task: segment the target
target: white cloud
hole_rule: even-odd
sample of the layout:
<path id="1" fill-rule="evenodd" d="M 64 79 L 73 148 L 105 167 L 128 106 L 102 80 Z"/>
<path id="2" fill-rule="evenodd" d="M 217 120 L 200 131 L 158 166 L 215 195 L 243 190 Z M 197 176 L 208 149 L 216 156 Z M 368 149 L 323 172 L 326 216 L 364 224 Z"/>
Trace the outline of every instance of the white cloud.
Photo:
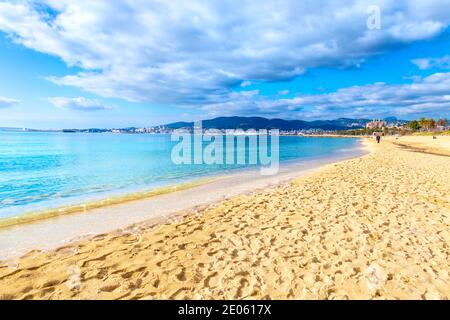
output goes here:
<path id="1" fill-rule="evenodd" d="M 250 81 L 243 81 L 240 86 L 243 87 L 247 87 L 252 85 L 252 82 Z"/>
<path id="2" fill-rule="evenodd" d="M 277 93 L 281 95 L 285 95 L 289 94 L 290 91 L 288 90 L 281 90 Z"/>
<path id="3" fill-rule="evenodd" d="M 234 114 L 261 115 L 283 117 L 292 117 L 310 119 L 325 119 L 343 117 L 368 118 L 377 117 L 381 115 L 393 115 L 401 117 L 406 117 L 423 114 L 450 116 L 450 72 L 448 73 L 436 73 L 424 78 L 416 78 L 411 83 L 405 84 L 390 85 L 383 83 L 377 83 L 361 86 L 354 86 L 340 89 L 335 92 L 329 93 L 306 95 L 302 95 L 289 99 L 270 100 L 262 96 L 253 95 L 251 99 L 245 95 L 234 96 L 221 103 L 207 105 L 202 107 L 212 115 L 227 113 L 230 115 Z"/>
<path id="4" fill-rule="evenodd" d="M 2 108 L 6 108 L 14 106 L 18 104 L 19 102 L 19 100 L 9 98 L 1 97 L 0 98 L 0 109 Z"/>
<path id="5" fill-rule="evenodd" d="M 233 88 L 253 82 L 288 80 L 303 74 L 307 69 L 317 67 L 344 67 L 358 65 L 371 56 L 409 42 L 434 37 L 450 24 L 450 8 L 445 0 L 410 1 L 378 0 L 382 16 L 382 29 L 369 31 L 366 26 L 367 14 L 365 9 L 374 2 L 367 0 L 352 0 L 344 4 L 329 0 L 303 1 L 273 1 L 245 0 L 220 2 L 210 1 L 155 1 L 133 0 L 128 1 L 50 0 L 35 1 L 29 0 L 0 2 L 0 28 L 26 47 L 59 57 L 69 65 L 81 67 L 81 72 L 60 77 L 48 77 L 54 83 L 78 87 L 101 96 L 151 103 L 186 105 L 197 108 L 226 102 Z"/>
<path id="6" fill-rule="evenodd" d="M 106 105 L 99 101 L 82 97 L 71 98 L 63 97 L 52 97 L 47 100 L 56 107 L 63 109 L 68 109 L 86 111 L 94 111 L 98 110 L 111 109 L 111 107 Z"/>
<path id="7" fill-rule="evenodd" d="M 450 69 L 450 55 L 448 55 L 438 58 L 421 58 L 412 60 L 411 62 L 416 65 L 419 69 L 423 70 L 432 69 L 430 68 L 445 69 Z"/>

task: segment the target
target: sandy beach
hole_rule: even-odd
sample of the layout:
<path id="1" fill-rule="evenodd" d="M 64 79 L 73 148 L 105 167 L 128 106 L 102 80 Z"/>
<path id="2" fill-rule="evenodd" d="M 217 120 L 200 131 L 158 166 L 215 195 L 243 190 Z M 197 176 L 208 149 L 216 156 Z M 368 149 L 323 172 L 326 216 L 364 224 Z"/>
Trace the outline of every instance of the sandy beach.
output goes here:
<path id="1" fill-rule="evenodd" d="M 443 155 L 450 151 L 450 137 L 438 137 L 435 142 L 429 137 L 402 137 L 397 140 L 384 138 L 380 146 L 368 140 L 371 153 L 362 157 L 329 165 L 288 182 L 249 194 L 238 195 L 185 214 L 159 225 L 141 223 L 120 232 L 109 232 L 47 252 L 33 251 L 18 259 L 0 263 L 0 299 L 368 299 L 449 299 L 450 292 L 450 157 Z"/>
<path id="2" fill-rule="evenodd" d="M 397 139 L 389 138 L 387 139 L 400 146 L 410 150 L 410 151 L 425 152 L 438 155 L 445 155 L 450 156 L 450 138 L 447 136 L 436 136 L 436 139 L 433 139 L 432 136 L 405 136 Z"/>

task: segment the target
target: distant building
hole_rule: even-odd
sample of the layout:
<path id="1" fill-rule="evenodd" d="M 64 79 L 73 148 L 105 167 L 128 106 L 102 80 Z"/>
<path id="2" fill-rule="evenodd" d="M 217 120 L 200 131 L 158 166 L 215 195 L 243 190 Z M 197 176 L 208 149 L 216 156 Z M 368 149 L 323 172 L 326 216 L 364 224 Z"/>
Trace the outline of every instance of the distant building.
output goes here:
<path id="1" fill-rule="evenodd" d="M 366 126 L 367 129 L 381 129 L 387 126 L 387 122 L 386 121 L 378 120 L 374 120 L 372 121 L 367 123 Z"/>
<path id="2" fill-rule="evenodd" d="M 450 130 L 450 126 L 436 126 L 436 130 L 439 131 L 446 131 Z"/>

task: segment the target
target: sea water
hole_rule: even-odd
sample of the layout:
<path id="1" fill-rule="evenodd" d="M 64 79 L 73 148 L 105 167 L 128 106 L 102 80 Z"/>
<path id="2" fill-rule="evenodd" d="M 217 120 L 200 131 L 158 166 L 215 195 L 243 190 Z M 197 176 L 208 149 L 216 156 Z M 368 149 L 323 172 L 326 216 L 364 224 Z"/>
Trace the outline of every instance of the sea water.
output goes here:
<path id="1" fill-rule="evenodd" d="M 189 182 L 207 177 L 226 174 L 249 168 L 256 165 L 210 165 L 204 164 L 176 165 L 171 158 L 171 150 L 177 142 L 171 141 L 170 135 L 148 134 L 78 133 L 44 132 L 16 132 L 0 131 L 0 218 L 10 218 L 26 213 L 82 203 L 144 190 Z M 310 161 L 314 159 L 340 158 L 358 149 L 360 145 L 358 139 L 320 137 L 316 138 L 296 136 L 280 136 L 279 144 L 280 167 L 292 162 Z"/>

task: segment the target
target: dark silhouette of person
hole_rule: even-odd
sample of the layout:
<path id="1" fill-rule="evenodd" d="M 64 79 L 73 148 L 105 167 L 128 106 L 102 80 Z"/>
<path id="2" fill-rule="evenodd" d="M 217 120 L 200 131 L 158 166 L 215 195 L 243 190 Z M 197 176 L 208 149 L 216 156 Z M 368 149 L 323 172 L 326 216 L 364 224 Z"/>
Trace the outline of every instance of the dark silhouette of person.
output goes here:
<path id="1" fill-rule="evenodd" d="M 377 135 L 376 138 L 377 143 L 380 143 L 381 139 L 381 136 L 379 135 Z"/>

